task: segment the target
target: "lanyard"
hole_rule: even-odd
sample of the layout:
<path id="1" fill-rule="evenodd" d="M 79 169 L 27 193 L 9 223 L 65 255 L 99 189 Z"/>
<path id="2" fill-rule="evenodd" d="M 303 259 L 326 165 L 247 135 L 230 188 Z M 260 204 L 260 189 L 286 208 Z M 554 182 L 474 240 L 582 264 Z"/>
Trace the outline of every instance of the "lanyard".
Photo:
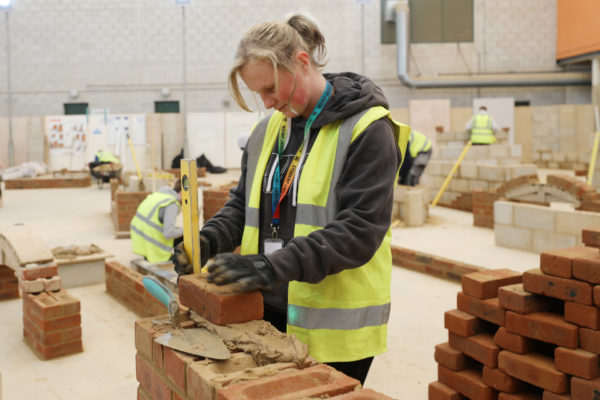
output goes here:
<path id="1" fill-rule="evenodd" d="M 319 100 L 309 117 L 304 128 L 304 135 L 303 142 L 292 162 L 284 179 L 282 188 L 281 181 L 279 161 L 283 152 L 286 140 L 285 136 L 287 129 L 287 119 L 284 119 L 279 130 L 278 143 L 278 155 L 275 163 L 277 163 L 273 179 L 272 202 L 272 210 L 273 214 L 272 221 L 273 235 L 276 236 L 277 231 L 279 224 L 279 212 L 281 202 L 287 193 L 290 187 L 296 173 L 300 168 L 300 163 L 302 150 L 307 146 L 311 127 L 314 121 L 323 109 L 333 90 L 332 85 L 326 80 L 326 87 Z"/>

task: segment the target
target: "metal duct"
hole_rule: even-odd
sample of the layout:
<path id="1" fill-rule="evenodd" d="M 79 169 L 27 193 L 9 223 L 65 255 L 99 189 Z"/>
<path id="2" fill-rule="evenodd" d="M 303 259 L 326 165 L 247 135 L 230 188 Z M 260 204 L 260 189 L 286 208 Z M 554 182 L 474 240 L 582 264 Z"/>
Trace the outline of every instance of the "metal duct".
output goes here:
<path id="1" fill-rule="evenodd" d="M 435 77 L 424 79 L 411 77 L 408 73 L 409 19 L 409 9 L 407 0 L 387 0 L 385 18 L 395 20 L 396 26 L 397 60 L 397 74 L 400 81 L 405 85 L 411 88 L 440 88 L 451 87 L 455 88 L 488 87 L 535 86 L 558 86 L 591 85 L 591 72 L 566 72 L 491 74 L 470 74 Z"/>

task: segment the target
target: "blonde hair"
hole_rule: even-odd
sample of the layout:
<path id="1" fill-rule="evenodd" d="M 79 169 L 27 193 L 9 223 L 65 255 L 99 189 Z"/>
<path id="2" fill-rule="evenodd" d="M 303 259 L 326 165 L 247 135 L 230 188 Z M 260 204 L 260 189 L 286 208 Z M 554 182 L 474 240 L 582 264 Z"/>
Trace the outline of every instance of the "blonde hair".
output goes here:
<path id="1" fill-rule="evenodd" d="M 229 90 L 233 98 L 240 107 L 247 111 L 251 111 L 241 94 L 238 79 L 239 71 L 250 61 L 267 61 L 273 66 L 275 83 L 277 91 L 278 69 L 293 73 L 294 57 L 297 50 L 305 51 L 309 55 L 311 64 L 317 68 L 321 68 L 326 65 L 325 55 L 326 57 L 325 39 L 316 22 L 307 16 L 297 13 L 287 18 L 285 22 L 278 21 L 264 22 L 254 26 L 247 31 L 240 41 L 235 56 L 235 60 L 228 77 Z"/>

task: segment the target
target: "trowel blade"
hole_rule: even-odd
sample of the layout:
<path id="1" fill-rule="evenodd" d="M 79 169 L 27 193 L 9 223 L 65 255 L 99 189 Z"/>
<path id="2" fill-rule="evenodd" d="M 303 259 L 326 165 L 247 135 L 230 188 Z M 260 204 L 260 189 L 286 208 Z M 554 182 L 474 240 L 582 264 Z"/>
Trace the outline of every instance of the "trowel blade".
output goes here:
<path id="1" fill-rule="evenodd" d="M 202 328 L 193 328 L 189 329 L 180 329 L 174 330 L 163 335 L 156 339 L 158 343 L 173 349 L 190 354 L 218 360 L 224 360 L 230 358 L 230 353 L 220 337 Z"/>

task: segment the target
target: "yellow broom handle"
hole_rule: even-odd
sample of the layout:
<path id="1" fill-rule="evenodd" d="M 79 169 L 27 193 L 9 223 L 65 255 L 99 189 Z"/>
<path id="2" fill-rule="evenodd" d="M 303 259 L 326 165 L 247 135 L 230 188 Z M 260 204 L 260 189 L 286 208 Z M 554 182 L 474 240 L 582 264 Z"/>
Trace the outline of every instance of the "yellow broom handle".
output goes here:
<path id="1" fill-rule="evenodd" d="M 460 165 L 463 159 L 466 155 L 468 151 L 472 144 L 473 143 L 469 140 L 463 150 L 461 154 L 451 170 L 431 205 L 431 207 L 435 207 L 441 196 L 445 190 L 447 186 L 451 180 L 453 175 L 456 171 Z"/>

